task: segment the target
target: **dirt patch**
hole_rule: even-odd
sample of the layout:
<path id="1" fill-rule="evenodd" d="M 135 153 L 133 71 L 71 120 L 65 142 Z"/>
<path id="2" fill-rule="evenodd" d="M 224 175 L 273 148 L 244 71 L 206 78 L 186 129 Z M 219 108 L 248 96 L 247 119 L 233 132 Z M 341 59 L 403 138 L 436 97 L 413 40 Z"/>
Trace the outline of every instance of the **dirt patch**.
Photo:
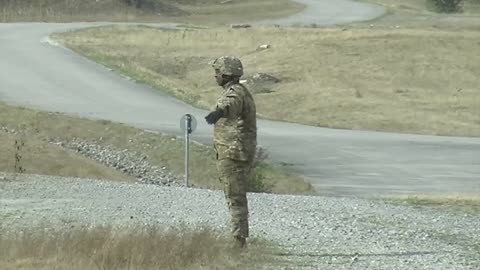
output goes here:
<path id="1" fill-rule="evenodd" d="M 272 75 L 264 73 L 256 73 L 252 75 L 245 77 L 243 81 L 242 82 L 246 86 L 247 86 L 250 91 L 255 94 L 259 94 L 266 93 L 264 94 L 272 93 L 275 86 L 275 84 L 279 83 L 281 80 L 278 78 Z"/>

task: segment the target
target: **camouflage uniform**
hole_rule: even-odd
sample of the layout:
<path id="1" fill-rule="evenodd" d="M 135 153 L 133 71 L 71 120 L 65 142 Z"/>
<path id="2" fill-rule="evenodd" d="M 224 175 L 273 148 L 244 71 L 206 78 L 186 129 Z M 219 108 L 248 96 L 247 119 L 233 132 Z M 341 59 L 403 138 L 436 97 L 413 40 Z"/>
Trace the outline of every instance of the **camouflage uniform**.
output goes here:
<path id="1" fill-rule="evenodd" d="M 256 107 L 253 97 L 245 86 L 239 83 L 229 82 L 223 86 L 224 90 L 217 102 L 215 110 L 221 109 L 224 113 L 222 117 L 214 124 L 214 145 L 217 155 L 217 166 L 220 176 L 220 180 L 224 185 L 225 195 L 231 216 L 232 233 L 234 237 L 243 239 L 249 237 L 248 210 L 248 204 L 246 195 L 248 178 L 251 176 L 253 162 L 256 151 L 257 138 L 256 115 Z M 240 70 L 232 75 L 243 76 L 243 69 L 238 59 L 234 58 L 235 61 L 228 57 L 217 58 L 217 66 L 220 72 L 228 75 L 232 74 L 229 69 L 240 66 Z M 221 65 L 218 65 L 218 61 L 221 61 Z M 221 69 L 226 66 L 226 70 Z"/>

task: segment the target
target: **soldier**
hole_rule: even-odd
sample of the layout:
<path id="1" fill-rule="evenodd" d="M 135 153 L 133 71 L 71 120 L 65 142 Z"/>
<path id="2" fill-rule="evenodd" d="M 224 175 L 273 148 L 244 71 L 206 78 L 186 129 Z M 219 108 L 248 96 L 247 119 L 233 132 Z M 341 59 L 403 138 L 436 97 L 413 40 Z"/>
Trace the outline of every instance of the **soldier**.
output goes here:
<path id="1" fill-rule="evenodd" d="M 256 106 L 253 97 L 246 87 L 238 82 L 243 73 L 243 67 L 241 62 L 238 58 L 230 56 L 222 56 L 211 63 L 215 71 L 215 77 L 218 85 L 222 87 L 223 91 L 216 104 L 215 109 L 205 117 L 208 124 L 214 124 L 214 146 L 216 151 L 217 167 L 221 182 L 224 186 L 224 191 L 231 217 L 232 234 L 235 241 L 235 246 L 246 247 L 246 239 L 249 235 L 247 191 L 247 182 L 253 171 L 253 163 L 256 151 L 257 139 L 256 116 Z"/>

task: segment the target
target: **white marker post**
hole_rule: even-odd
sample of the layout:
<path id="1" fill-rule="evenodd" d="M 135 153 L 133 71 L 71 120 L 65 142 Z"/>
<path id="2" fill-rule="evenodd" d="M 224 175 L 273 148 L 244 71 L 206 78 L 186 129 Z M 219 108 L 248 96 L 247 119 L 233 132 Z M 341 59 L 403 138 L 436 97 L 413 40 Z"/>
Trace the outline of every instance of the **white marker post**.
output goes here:
<path id="1" fill-rule="evenodd" d="M 189 188 L 189 135 L 195 130 L 196 126 L 196 122 L 195 118 L 191 115 L 190 114 L 186 114 L 181 118 L 180 125 L 181 129 L 184 131 L 185 141 L 185 186 Z"/>

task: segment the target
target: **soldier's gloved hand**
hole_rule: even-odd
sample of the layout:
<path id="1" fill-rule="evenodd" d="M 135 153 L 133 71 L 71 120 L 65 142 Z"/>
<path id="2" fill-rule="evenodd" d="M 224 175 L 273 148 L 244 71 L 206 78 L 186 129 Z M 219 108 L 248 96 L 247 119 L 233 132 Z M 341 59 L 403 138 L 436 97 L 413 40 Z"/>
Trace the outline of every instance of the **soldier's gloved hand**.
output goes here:
<path id="1" fill-rule="evenodd" d="M 209 113 L 205 118 L 208 124 L 215 124 L 220 118 L 224 116 L 224 114 L 223 110 L 219 109 L 215 111 Z"/>

